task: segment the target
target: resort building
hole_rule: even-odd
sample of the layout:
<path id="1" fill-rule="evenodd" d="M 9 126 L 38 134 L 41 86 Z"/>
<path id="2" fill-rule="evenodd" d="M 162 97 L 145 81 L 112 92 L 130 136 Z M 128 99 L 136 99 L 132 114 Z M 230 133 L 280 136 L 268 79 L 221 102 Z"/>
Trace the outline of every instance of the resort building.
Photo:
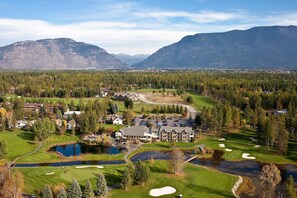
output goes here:
<path id="1" fill-rule="evenodd" d="M 194 138 L 194 132 L 191 127 L 173 127 L 163 126 L 165 127 L 160 127 L 159 132 L 159 137 L 160 141 L 173 142 L 191 142 L 192 138 Z"/>

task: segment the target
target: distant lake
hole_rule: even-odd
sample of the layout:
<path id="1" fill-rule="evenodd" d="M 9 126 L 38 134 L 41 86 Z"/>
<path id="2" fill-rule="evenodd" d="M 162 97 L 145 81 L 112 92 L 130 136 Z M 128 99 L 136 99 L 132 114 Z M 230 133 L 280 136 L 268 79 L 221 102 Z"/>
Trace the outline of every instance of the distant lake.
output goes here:
<path id="1" fill-rule="evenodd" d="M 101 145 L 89 145 L 81 143 L 74 143 L 76 144 L 71 144 L 54 146 L 49 149 L 49 151 L 57 152 L 61 154 L 66 157 L 76 156 L 80 156 L 82 154 L 116 154 L 120 153 L 120 150 L 118 148 L 114 147 L 105 147 Z"/>

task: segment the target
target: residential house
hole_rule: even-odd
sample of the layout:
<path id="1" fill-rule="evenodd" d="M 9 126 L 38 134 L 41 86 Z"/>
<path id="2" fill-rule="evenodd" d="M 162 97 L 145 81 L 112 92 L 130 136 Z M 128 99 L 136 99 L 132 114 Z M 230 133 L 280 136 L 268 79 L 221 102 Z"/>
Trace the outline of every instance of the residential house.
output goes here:
<path id="1" fill-rule="evenodd" d="M 26 120 L 19 120 L 17 121 L 16 122 L 16 128 L 19 129 L 23 129 L 24 128 L 28 125 L 28 121 Z"/>
<path id="2" fill-rule="evenodd" d="M 123 120 L 121 118 L 117 117 L 113 117 L 112 120 L 112 124 L 115 125 L 123 125 Z"/>
<path id="3" fill-rule="evenodd" d="M 190 142 L 194 136 L 194 132 L 191 127 L 175 127 L 161 126 L 159 130 L 159 137 L 161 141 L 172 142 Z"/>
<path id="4" fill-rule="evenodd" d="M 76 123 L 74 119 L 73 119 L 67 122 L 67 130 L 70 130 L 75 129 L 76 125 Z"/>
<path id="5" fill-rule="evenodd" d="M 67 111 L 65 112 L 64 112 L 63 116 L 66 120 L 69 116 L 73 116 L 74 114 L 80 116 L 78 115 L 82 115 L 80 114 L 84 112 L 80 111 Z"/>

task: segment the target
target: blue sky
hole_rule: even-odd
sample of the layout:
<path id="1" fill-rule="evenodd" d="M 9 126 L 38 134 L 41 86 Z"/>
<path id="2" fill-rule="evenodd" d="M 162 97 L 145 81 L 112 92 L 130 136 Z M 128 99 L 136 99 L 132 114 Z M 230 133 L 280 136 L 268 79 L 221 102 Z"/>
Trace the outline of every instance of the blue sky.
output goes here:
<path id="1" fill-rule="evenodd" d="M 174 0 L 141 0 L 137 1 L 129 0 L 0 0 L 0 44 L 1 46 L 22 40 L 34 40 L 48 38 L 68 37 L 80 41 L 97 45 L 112 53 L 125 53 L 129 54 L 146 53 L 152 53 L 164 46 L 178 41 L 185 36 L 191 34 L 210 32 L 221 32 L 236 29 L 247 29 L 256 26 L 283 25 L 297 25 L 297 0 L 291 0 Z"/>

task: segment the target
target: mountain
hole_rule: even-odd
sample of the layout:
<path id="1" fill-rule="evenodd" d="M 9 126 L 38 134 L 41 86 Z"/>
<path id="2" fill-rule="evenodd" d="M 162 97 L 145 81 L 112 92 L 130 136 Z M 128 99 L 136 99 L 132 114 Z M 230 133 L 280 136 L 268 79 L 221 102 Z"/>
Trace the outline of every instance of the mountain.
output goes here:
<path id="1" fill-rule="evenodd" d="M 202 33 L 184 37 L 178 42 L 160 49 L 142 62 L 133 66 L 136 68 L 278 68 L 283 67 L 291 69 L 297 68 L 297 26 L 271 26 L 269 27 L 257 27 L 246 30 L 237 30 L 221 33 Z"/>
<path id="2" fill-rule="evenodd" d="M 151 55 L 147 54 L 143 54 L 129 55 L 121 53 L 119 54 L 111 54 L 121 61 L 131 66 L 144 60 Z"/>
<path id="3" fill-rule="evenodd" d="M 46 39 L 34 41 L 27 41 L 17 42 L 13 44 L 2 47 L 0 47 L 0 69 L 10 70 L 25 69 L 34 69 L 39 70 L 52 69 L 56 70 L 63 69 L 105 69 L 124 68 L 128 67 L 127 65 L 108 53 L 103 49 L 99 47 L 81 42 L 77 42 L 68 38 L 60 38 L 56 39 Z"/>

